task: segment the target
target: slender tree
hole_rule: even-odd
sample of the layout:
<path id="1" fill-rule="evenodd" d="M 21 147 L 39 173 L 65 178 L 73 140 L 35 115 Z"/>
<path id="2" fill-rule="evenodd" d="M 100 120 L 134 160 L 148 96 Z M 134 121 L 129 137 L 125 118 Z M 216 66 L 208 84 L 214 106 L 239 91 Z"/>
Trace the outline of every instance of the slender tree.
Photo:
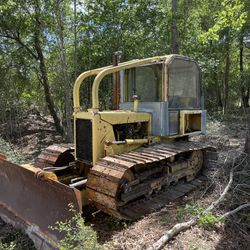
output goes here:
<path id="1" fill-rule="evenodd" d="M 71 93 L 69 76 L 68 74 L 67 57 L 65 45 L 65 35 L 64 31 L 65 29 L 64 18 L 66 15 L 64 4 L 64 1 L 60 0 L 56 0 L 54 6 L 56 21 L 56 28 L 59 40 L 59 51 L 61 67 L 61 72 L 65 90 L 65 108 L 66 130 L 66 141 L 69 142 L 73 142 L 73 135 L 71 117 L 72 113 L 71 102 Z"/>
<path id="2" fill-rule="evenodd" d="M 177 0 L 172 0 L 172 37 L 171 35 L 172 39 L 172 52 L 175 54 L 179 54 L 179 50 L 178 37 L 177 20 Z"/>
<path id="3" fill-rule="evenodd" d="M 24 49 L 38 66 L 38 76 L 39 80 L 43 87 L 46 103 L 49 111 L 54 120 L 55 126 L 57 131 L 61 134 L 63 133 L 63 130 L 60 119 L 56 111 L 56 110 L 52 95 L 51 95 L 47 69 L 45 61 L 43 42 L 43 15 L 41 9 L 42 4 L 39 0 L 35 0 L 28 3 L 25 1 L 20 1 L 12 6 L 11 1 L 6 1 L 2 7 L 2 17 L 0 23 L 0 36 L 5 39 L 14 41 L 20 48 Z"/>

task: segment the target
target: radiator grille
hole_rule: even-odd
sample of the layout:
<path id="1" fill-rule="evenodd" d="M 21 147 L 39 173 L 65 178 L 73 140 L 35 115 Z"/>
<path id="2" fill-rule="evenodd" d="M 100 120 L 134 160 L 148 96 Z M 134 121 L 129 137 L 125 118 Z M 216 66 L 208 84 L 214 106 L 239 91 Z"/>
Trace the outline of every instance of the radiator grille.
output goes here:
<path id="1" fill-rule="evenodd" d="M 92 120 L 82 119 L 76 119 L 76 156 L 77 160 L 83 161 L 89 164 L 93 163 L 92 162 Z"/>

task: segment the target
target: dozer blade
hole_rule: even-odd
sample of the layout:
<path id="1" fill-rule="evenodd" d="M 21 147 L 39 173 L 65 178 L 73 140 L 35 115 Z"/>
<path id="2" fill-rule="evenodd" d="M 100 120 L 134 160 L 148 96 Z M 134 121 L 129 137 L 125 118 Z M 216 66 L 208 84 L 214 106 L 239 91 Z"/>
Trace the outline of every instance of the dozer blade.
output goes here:
<path id="1" fill-rule="evenodd" d="M 57 181 L 48 178 L 41 169 L 30 166 L 20 166 L 7 161 L 2 156 L 0 159 L 0 215 L 3 220 L 13 225 L 14 227 L 23 229 L 30 237 L 33 241 L 37 249 L 54 249 L 55 243 L 63 237 L 63 234 L 51 229 L 49 226 L 55 226 L 56 221 L 64 221 L 72 217 L 72 211 L 69 211 L 69 204 L 72 204 L 77 212 L 81 212 L 82 206 L 80 191 L 74 188 L 71 188 Z"/>

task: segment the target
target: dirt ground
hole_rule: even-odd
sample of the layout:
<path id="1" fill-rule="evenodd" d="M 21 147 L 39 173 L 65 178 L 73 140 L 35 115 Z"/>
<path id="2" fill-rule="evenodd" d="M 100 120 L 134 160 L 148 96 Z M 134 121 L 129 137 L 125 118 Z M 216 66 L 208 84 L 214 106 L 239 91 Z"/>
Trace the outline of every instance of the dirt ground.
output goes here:
<path id="1" fill-rule="evenodd" d="M 152 213 L 137 221 L 131 222 L 120 221 L 101 212 L 98 213 L 93 216 L 89 215 L 86 219 L 87 223 L 93 226 L 97 233 L 99 241 L 106 249 L 121 250 L 128 250 L 132 249 L 139 250 L 146 249 L 163 235 L 165 231 L 169 229 L 177 223 L 188 220 L 192 215 L 186 213 L 184 208 L 189 204 L 199 206 L 205 208 L 213 202 L 218 196 L 218 184 L 208 181 L 204 186 L 171 204 L 166 204 L 166 206 L 159 211 Z M 195 226 L 181 233 L 171 241 L 163 248 L 166 250 L 183 250 L 238 249 L 246 250 L 250 248 L 250 225 L 243 228 L 241 222 L 242 218 L 238 215 L 236 215 L 223 222 L 217 223 L 214 227 Z M 224 120 L 208 117 L 208 128 L 207 135 L 194 138 L 194 140 L 205 141 L 217 147 L 221 158 L 226 158 L 230 153 L 238 154 L 243 149 L 246 133 L 244 120 L 235 116 L 228 120 Z M 28 125 L 30 118 L 28 115 L 22 127 L 21 125 L 21 136 L 13 140 L 9 140 L 17 155 L 25 155 L 25 159 L 33 159 L 37 156 L 41 149 L 54 142 L 59 142 L 63 139 L 55 133 L 51 119 L 38 116 L 33 118 L 33 125 Z M 21 250 L 28 249 L 33 249 L 32 244 L 28 238 L 19 231 L 14 230 L 11 226 L 6 224 L 0 220 L 0 240 L 4 243 L 8 243 L 14 240 L 18 243 L 17 249 Z M 228 204 L 226 203 L 215 210 L 215 214 L 222 214 L 228 209 Z M 5 128 L 0 126 L 1 138 Z M 218 169 L 207 169 L 208 174 L 216 170 Z M 4 149 L 0 140 L 0 151 Z M 38 123 L 34 121 L 38 118 Z"/>

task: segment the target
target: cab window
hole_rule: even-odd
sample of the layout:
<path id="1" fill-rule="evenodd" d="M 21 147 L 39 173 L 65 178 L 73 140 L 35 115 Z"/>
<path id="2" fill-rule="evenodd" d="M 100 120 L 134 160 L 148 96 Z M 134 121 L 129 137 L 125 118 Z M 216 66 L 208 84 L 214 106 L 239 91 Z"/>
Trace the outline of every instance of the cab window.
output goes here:
<path id="1" fill-rule="evenodd" d="M 201 103 L 200 102 L 200 97 L 201 93 L 200 88 L 200 78 L 199 69 L 196 63 L 188 60 L 174 59 L 172 63 L 169 65 L 168 76 L 169 74 L 168 82 L 169 90 L 168 94 L 169 100 L 169 108 L 179 108 L 183 109 L 200 108 Z"/>
<path id="2" fill-rule="evenodd" d="M 125 102 L 133 102 L 133 95 L 137 95 L 141 102 L 158 102 L 162 100 L 162 64 L 156 64 L 152 65 L 148 65 L 140 67 L 133 68 L 125 70 Z"/>

